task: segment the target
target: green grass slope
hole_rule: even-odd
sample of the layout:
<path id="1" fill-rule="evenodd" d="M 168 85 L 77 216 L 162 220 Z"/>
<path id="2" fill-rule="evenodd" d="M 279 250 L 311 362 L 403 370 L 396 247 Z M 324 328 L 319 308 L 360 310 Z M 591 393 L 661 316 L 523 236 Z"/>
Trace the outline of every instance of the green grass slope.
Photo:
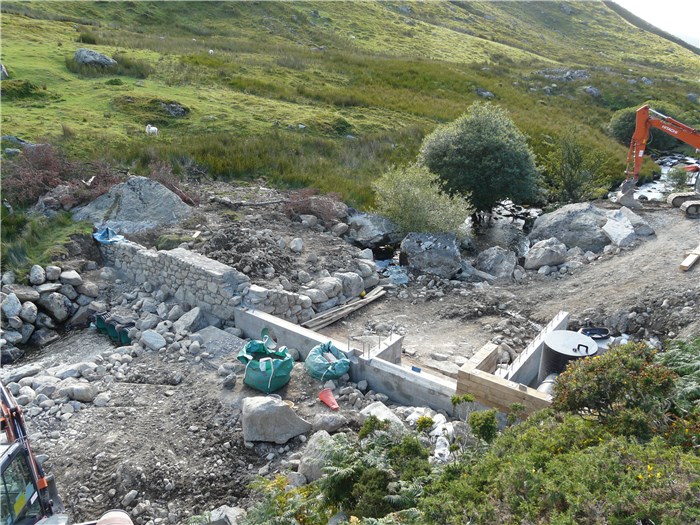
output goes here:
<path id="1" fill-rule="evenodd" d="M 150 161 L 161 158 L 199 165 L 214 176 L 225 178 L 267 177 L 274 183 L 290 186 L 312 185 L 324 191 L 337 191 L 360 207 L 373 201 L 369 183 L 390 165 L 411 162 L 423 136 L 441 122 L 453 120 L 478 98 L 477 88 L 491 91 L 529 138 L 536 153 L 543 155 L 550 139 L 574 128 L 585 142 L 610 156 L 609 178 L 620 177 L 626 149 L 607 136 L 605 127 L 613 111 L 654 99 L 676 103 L 688 123 L 700 123 L 700 109 L 685 96 L 698 90 L 699 56 L 692 51 L 631 24 L 601 2 L 47 2 L 2 3 L 2 59 L 14 80 L 3 82 L 2 132 L 29 140 L 58 142 L 74 156 L 106 157 L 144 171 Z M 81 46 L 137 64 L 134 74 L 94 76 L 72 72 L 65 61 Z M 566 83 L 548 79 L 538 72 L 552 68 L 587 69 L 591 78 Z M 184 116 L 169 116 L 163 106 L 175 102 L 188 109 Z M 146 123 L 159 126 L 159 138 L 145 137 Z M 583 91 L 588 84 L 600 89 L 601 97 L 595 99 Z M 32 83 L 29 88 L 15 85 L 20 80 Z M 139 70 L 139 60 L 151 71 Z"/>

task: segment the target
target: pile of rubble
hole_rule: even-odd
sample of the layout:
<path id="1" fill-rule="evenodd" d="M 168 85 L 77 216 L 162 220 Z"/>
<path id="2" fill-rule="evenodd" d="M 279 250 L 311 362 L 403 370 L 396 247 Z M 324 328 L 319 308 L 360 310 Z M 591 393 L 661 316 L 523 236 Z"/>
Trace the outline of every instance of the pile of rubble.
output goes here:
<path id="1" fill-rule="evenodd" d="M 16 284 L 15 274 L 7 271 L 2 277 L 2 290 L 0 296 L 2 319 L 2 363 L 11 363 L 23 355 L 24 351 L 16 345 L 30 345 L 43 346 L 59 338 L 56 329 L 62 326 L 68 328 L 85 325 L 88 318 L 91 314 L 104 308 L 96 299 L 100 290 L 94 283 L 84 280 L 76 270 L 62 270 L 59 266 L 50 265 L 45 268 L 34 264 L 29 273 L 29 285 Z"/>

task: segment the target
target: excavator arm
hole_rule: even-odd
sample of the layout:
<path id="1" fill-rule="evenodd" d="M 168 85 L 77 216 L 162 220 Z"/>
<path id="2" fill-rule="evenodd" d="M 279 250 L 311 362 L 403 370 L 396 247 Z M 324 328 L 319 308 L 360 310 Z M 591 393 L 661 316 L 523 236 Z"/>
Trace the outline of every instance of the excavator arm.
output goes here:
<path id="1" fill-rule="evenodd" d="M 651 128 L 656 128 L 700 150 L 700 132 L 670 117 L 664 115 L 650 108 L 648 104 L 636 110 L 636 126 L 631 141 L 627 159 L 626 180 L 634 179 L 635 183 L 638 179 Z"/>

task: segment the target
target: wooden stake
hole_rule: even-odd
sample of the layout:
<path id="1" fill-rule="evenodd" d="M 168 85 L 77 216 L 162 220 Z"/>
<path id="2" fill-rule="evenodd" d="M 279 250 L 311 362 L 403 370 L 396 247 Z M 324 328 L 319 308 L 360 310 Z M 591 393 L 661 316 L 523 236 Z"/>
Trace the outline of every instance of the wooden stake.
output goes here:
<path id="1" fill-rule="evenodd" d="M 688 255 L 679 266 L 680 270 L 684 271 L 688 271 L 700 258 L 700 245 L 688 254 Z"/>

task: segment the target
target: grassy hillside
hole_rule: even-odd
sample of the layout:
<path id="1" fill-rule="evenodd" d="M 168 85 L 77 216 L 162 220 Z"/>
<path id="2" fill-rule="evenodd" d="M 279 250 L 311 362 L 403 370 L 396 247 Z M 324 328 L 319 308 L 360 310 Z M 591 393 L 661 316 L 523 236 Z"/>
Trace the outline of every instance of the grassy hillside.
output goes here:
<path id="1" fill-rule="evenodd" d="M 526 132 L 536 153 L 544 156 L 550 139 L 574 128 L 583 141 L 611 158 L 608 179 L 621 175 L 625 149 L 607 136 L 605 127 L 613 111 L 655 98 L 679 105 L 686 123 L 700 123 L 700 109 L 685 96 L 700 89 L 697 82 L 700 59 L 694 52 L 630 24 L 602 2 L 469 2 L 465 3 L 337 2 L 54 2 L 2 3 L 3 60 L 13 80 L 3 82 L 2 132 L 34 141 L 57 141 L 74 156 L 110 158 L 144 171 L 150 161 L 162 157 L 181 164 L 196 163 L 212 175 L 225 178 L 268 177 L 274 183 L 291 186 L 311 185 L 326 191 L 338 191 L 359 207 L 372 202 L 369 183 L 390 165 L 412 161 L 422 137 L 439 123 L 454 119 L 478 98 L 477 89 L 492 91 L 495 102 L 507 108 L 517 125 Z M 137 64 L 132 74 L 93 76 L 70 71 L 66 60 L 81 46 Z M 591 77 L 569 82 L 545 78 L 539 71 L 556 68 L 585 69 Z M 170 116 L 162 105 L 175 102 L 185 108 L 185 116 Z M 159 126 L 159 138 L 146 138 L 144 129 L 147 122 Z M 588 84 L 600 89 L 601 97 L 595 99 L 583 91 Z M 17 90 L 18 79 L 33 83 Z"/>

